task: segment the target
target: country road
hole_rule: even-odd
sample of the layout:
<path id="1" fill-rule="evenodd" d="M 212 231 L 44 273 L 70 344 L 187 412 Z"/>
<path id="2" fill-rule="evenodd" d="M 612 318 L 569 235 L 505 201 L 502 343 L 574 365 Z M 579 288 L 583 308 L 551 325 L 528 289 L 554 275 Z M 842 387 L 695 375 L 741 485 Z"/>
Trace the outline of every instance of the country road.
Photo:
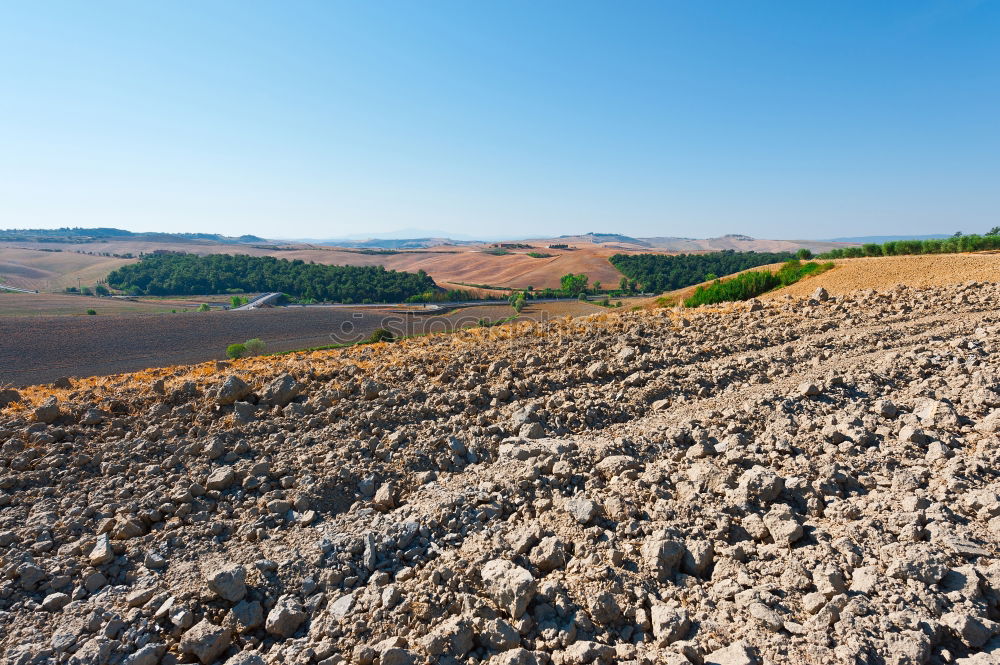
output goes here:
<path id="1" fill-rule="evenodd" d="M 29 290 L 8 286 L 0 283 L 0 291 L 9 291 L 21 293 L 31 294 L 35 294 L 40 293 L 36 290 Z"/>

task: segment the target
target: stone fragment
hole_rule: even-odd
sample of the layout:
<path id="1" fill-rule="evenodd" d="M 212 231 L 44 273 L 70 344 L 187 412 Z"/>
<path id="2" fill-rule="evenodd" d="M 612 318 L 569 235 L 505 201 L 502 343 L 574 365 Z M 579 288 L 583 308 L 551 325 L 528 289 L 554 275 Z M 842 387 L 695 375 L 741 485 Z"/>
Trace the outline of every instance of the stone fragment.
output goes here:
<path id="1" fill-rule="evenodd" d="M 531 552 L 529 559 L 534 566 L 543 572 L 549 572 L 558 569 L 565 565 L 566 561 L 566 553 L 564 543 L 558 538 L 553 536 L 542 539 L 534 548 Z"/>
<path id="2" fill-rule="evenodd" d="M 969 648 L 977 649 L 983 646 L 994 634 L 976 617 L 962 612 L 953 611 L 942 616 L 942 621 L 956 637 Z"/>
<path id="3" fill-rule="evenodd" d="M 123 665 L 156 665 L 161 662 L 161 659 L 166 650 L 166 645 L 161 643 L 152 643 L 143 646 L 129 656 L 123 661 Z"/>
<path id="4" fill-rule="evenodd" d="M 66 606 L 71 600 L 70 596 L 64 593 L 55 592 L 48 595 L 42 600 L 42 608 L 50 612 L 55 612 Z"/>
<path id="5" fill-rule="evenodd" d="M 207 619 L 203 619 L 188 630 L 182 635 L 179 645 L 181 653 L 188 654 L 195 657 L 204 665 L 208 665 L 218 658 L 228 647 L 232 640 L 232 630 L 211 623 Z"/>
<path id="6" fill-rule="evenodd" d="M 43 404 L 35 408 L 32 412 L 32 419 L 37 422 L 47 424 L 51 424 L 60 417 L 61 413 L 57 398 L 53 396 L 48 398 Z"/>
<path id="7" fill-rule="evenodd" d="M 224 491 L 230 487 L 236 481 L 236 476 L 232 467 L 224 466 L 213 471 L 208 477 L 206 483 L 207 490 Z"/>
<path id="8" fill-rule="evenodd" d="M 285 373 L 275 378 L 265 389 L 262 396 L 265 401 L 283 407 L 293 400 L 301 392 L 301 387 L 290 374 Z"/>
<path id="9" fill-rule="evenodd" d="M 800 395 L 809 397 L 821 394 L 821 390 L 819 386 L 812 382 L 804 382 L 799 384 L 798 391 Z"/>
<path id="10" fill-rule="evenodd" d="M 689 630 L 691 625 L 689 617 L 685 610 L 671 607 L 666 605 L 653 605 L 650 615 L 652 624 L 653 635 L 662 647 L 684 638 Z"/>
<path id="11" fill-rule="evenodd" d="M 714 560 L 714 547 L 712 541 L 708 540 L 699 540 L 686 543 L 681 562 L 681 571 L 688 574 L 700 577 L 704 576 L 708 569 L 712 564 Z"/>
<path id="12" fill-rule="evenodd" d="M 566 501 L 565 506 L 566 512 L 570 514 L 579 524 L 584 525 L 588 524 L 598 516 L 598 508 L 596 503 L 585 497 L 577 495 Z"/>
<path id="13" fill-rule="evenodd" d="M 236 376 L 229 376 L 220 387 L 218 392 L 217 401 L 222 406 L 231 405 L 247 396 L 251 392 L 251 388 L 243 380 Z"/>
<path id="14" fill-rule="evenodd" d="M 668 540 L 655 536 L 651 536 L 644 541 L 641 550 L 641 555 L 644 562 L 656 575 L 659 581 L 666 581 L 676 574 L 678 565 L 682 559 L 685 549 L 683 544 L 676 541 Z"/>
<path id="15" fill-rule="evenodd" d="M 111 546 L 108 534 L 103 534 L 98 537 L 96 544 L 89 554 L 88 559 L 90 565 L 97 566 L 105 564 L 113 560 L 115 556 Z"/>
<path id="16" fill-rule="evenodd" d="M 397 501 L 397 492 L 393 483 L 383 483 L 376 492 L 371 505 L 381 512 L 387 512 L 396 507 Z"/>
<path id="17" fill-rule="evenodd" d="M 265 623 L 265 629 L 270 634 L 283 639 L 291 637 L 306 619 L 307 615 L 298 600 L 294 596 L 286 595 L 279 598 L 273 609 L 268 613 Z"/>
<path id="18" fill-rule="evenodd" d="M 536 582 L 528 571 L 504 559 L 495 559 L 486 563 L 481 570 L 481 576 L 486 588 L 486 592 L 491 596 L 496 604 L 503 609 L 513 618 L 520 618 L 535 595 L 537 588 Z"/>
<path id="19" fill-rule="evenodd" d="M 230 602 L 239 602 L 246 594 L 246 569 L 239 565 L 230 563 L 208 570 L 205 576 L 209 589 L 221 598 Z"/>
<path id="20" fill-rule="evenodd" d="M 705 656 L 704 661 L 704 665 L 757 665 L 757 660 L 746 643 L 742 641 L 734 642 Z"/>
<path id="21" fill-rule="evenodd" d="M 19 402 L 23 399 L 18 391 L 11 389 L 2 389 L 0 392 L 0 408 L 4 408 L 10 404 Z"/>
<path id="22" fill-rule="evenodd" d="M 763 520 L 774 543 L 789 547 L 803 536 L 803 528 L 789 506 L 785 504 L 775 504 L 768 513 L 764 515 Z"/>
<path id="23" fill-rule="evenodd" d="M 232 609 L 232 613 L 233 617 L 239 626 L 241 632 L 251 630 L 258 627 L 263 624 L 264 619 L 263 612 L 263 608 L 260 602 L 256 601 L 241 600 Z"/>
<path id="24" fill-rule="evenodd" d="M 774 501 L 784 488 L 784 480 L 772 471 L 760 466 L 754 466 L 740 476 L 737 486 L 737 495 L 746 503 L 764 506 Z"/>

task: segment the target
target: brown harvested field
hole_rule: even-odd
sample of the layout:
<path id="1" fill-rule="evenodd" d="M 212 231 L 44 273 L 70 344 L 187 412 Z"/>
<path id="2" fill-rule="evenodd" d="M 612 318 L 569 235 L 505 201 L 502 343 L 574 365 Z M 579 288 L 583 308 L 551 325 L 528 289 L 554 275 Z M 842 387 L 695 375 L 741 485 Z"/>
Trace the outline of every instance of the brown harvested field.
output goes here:
<path id="1" fill-rule="evenodd" d="M 229 296 L 188 297 L 166 298 L 143 298 L 135 300 L 127 300 L 114 298 L 64 294 L 31 294 L 0 292 L 0 317 L 13 316 L 85 316 L 88 309 L 94 309 L 98 315 L 170 313 L 172 310 L 197 309 L 202 303 L 219 304 L 229 302 Z"/>
<path id="2" fill-rule="evenodd" d="M 0 245 L 0 284 L 31 290 L 48 291 L 61 291 L 68 287 L 93 286 L 113 270 L 135 260 L 88 255 L 65 249 L 61 251 L 44 251 L 40 249 L 25 249 L 8 245 Z M 93 251 L 111 251 L 101 249 Z"/>
<path id="3" fill-rule="evenodd" d="M 821 286 L 833 295 L 842 295 L 863 289 L 887 290 L 902 284 L 916 288 L 952 285 L 970 281 L 997 281 L 1000 277 L 1000 253 L 982 252 L 978 253 L 898 256 L 832 260 L 833 269 L 804 279 L 790 286 L 778 289 L 760 297 L 766 299 L 807 296 Z M 662 294 L 678 303 L 693 294 L 696 288 L 710 283 L 705 282 Z M 755 267 L 744 272 L 780 269 L 781 263 Z M 640 304 L 649 307 L 657 307 L 656 298 L 649 298 Z M 813 259 L 824 264 L 824 259 Z"/>
<path id="4" fill-rule="evenodd" d="M 902 284 L 915 288 L 952 285 L 970 281 L 997 281 L 1000 277 L 1000 253 L 970 253 L 966 254 L 950 254 L 878 257 L 834 260 L 836 267 L 832 270 L 771 293 L 764 297 L 805 296 L 813 292 L 817 287 L 822 286 L 832 295 L 841 295 L 864 289 L 887 290 Z"/>
<path id="5" fill-rule="evenodd" d="M 173 314 L 122 314 L 102 316 L 45 316 L 0 318 L 0 384 L 9 383 L 18 386 L 50 382 L 61 376 L 85 376 L 115 374 L 171 365 L 196 363 L 225 358 L 226 345 L 256 337 L 265 340 L 269 353 L 358 341 L 380 327 L 405 335 L 441 332 L 476 325 L 479 319 L 497 320 L 513 314 L 510 307 L 497 305 L 460 308 L 445 314 L 414 314 L 383 308 L 315 307 L 269 309 L 241 312 L 193 312 Z M 598 306 L 572 301 L 529 305 L 522 312 L 521 319 L 558 318 L 605 311 Z"/>
<path id="6" fill-rule="evenodd" d="M 76 286 L 78 276 L 84 285 L 93 285 L 114 269 L 132 260 L 110 259 L 75 253 L 92 251 L 121 254 L 147 252 L 158 250 L 181 251 L 203 254 L 216 253 L 235 253 L 309 261 L 325 264 L 365 266 L 382 265 L 389 269 L 414 272 L 423 269 L 442 287 L 469 289 L 459 283 L 521 288 L 531 285 L 536 288 L 559 287 L 560 277 L 568 273 L 586 273 L 592 282 L 599 281 L 606 285 L 616 285 L 621 275 L 606 259 L 623 249 L 589 244 L 570 250 L 549 250 L 540 242 L 532 249 L 518 249 L 501 256 L 484 253 L 485 246 L 443 246 L 420 250 L 403 250 L 390 254 L 367 254 L 354 250 L 314 245 L 295 246 L 276 250 L 244 245 L 112 241 L 75 245 L 59 253 L 21 248 L 28 245 L 19 243 L 17 248 L 0 245 L 0 276 L 8 277 L 10 286 L 46 291 L 61 290 L 67 286 Z M 534 258 L 526 255 L 531 251 L 552 254 L 550 258 Z M 661 249 L 642 249 L 637 253 L 662 253 Z"/>

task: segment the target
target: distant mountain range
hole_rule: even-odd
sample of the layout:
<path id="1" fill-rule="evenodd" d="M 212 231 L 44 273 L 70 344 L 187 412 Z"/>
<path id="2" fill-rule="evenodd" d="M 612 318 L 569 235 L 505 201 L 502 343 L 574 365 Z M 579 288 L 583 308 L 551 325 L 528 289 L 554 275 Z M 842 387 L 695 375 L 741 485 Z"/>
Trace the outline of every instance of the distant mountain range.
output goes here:
<path id="1" fill-rule="evenodd" d="M 21 242 L 79 244 L 133 241 L 201 245 L 209 244 L 266 246 L 275 249 L 311 245 L 365 249 L 416 250 L 439 246 L 472 246 L 515 241 L 541 246 L 552 245 L 592 246 L 607 249 L 629 251 L 653 250 L 673 252 L 698 252 L 728 250 L 741 251 L 794 251 L 803 247 L 819 252 L 847 243 L 880 242 L 884 240 L 873 238 L 845 239 L 829 241 L 757 239 L 743 234 L 729 234 L 715 238 L 657 237 L 640 238 L 618 233 L 595 232 L 546 238 L 473 238 L 469 236 L 450 236 L 442 232 L 435 234 L 408 229 L 375 237 L 356 236 L 336 239 L 267 239 L 252 235 L 233 237 L 210 233 L 182 233 L 136 232 L 112 228 L 61 228 L 57 229 L 14 229 L 0 230 L 0 242 Z"/>
<path id="2" fill-rule="evenodd" d="M 858 243 L 862 244 L 869 243 L 881 244 L 881 243 L 899 240 L 914 240 L 939 239 L 951 237 L 951 234 L 931 234 L 929 235 L 896 235 L 874 236 L 844 237 L 831 239 L 831 242 L 846 243 Z"/>
<path id="3" fill-rule="evenodd" d="M 182 233 L 136 232 L 113 228 L 91 228 L 68 227 L 56 229 L 0 229 L 0 242 L 20 242 L 63 243 L 79 244 L 112 240 L 137 240 L 171 242 L 213 242 L 225 244 L 249 244 L 267 242 L 265 239 L 252 235 L 233 237 L 207 233 Z"/>

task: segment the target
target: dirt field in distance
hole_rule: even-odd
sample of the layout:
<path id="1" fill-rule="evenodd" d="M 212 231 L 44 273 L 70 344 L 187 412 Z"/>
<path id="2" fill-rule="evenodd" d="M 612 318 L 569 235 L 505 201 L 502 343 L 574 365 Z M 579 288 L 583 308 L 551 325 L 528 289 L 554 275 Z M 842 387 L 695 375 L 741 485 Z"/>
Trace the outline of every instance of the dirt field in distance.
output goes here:
<path id="1" fill-rule="evenodd" d="M 61 376 L 107 375 L 169 365 L 195 363 L 224 358 L 227 345 L 256 337 L 264 339 L 269 353 L 358 341 L 381 326 L 404 335 L 451 331 L 456 328 L 476 325 L 479 319 L 497 320 L 512 315 L 511 307 L 498 305 L 463 308 L 441 315 L 417 315 L 400 313 L 392 309 L 330 307 L 283 308 L 238 312 L 192 312 L 172 314 L 123 314 L 88 316 L 64 316 L 0 317 L 0 384 L 26 385 L 50 382 Z M 527 305 L 522 312 L 521 319 L 558 318 L 605 311 L 602 307 L 573 301 Z"/>

